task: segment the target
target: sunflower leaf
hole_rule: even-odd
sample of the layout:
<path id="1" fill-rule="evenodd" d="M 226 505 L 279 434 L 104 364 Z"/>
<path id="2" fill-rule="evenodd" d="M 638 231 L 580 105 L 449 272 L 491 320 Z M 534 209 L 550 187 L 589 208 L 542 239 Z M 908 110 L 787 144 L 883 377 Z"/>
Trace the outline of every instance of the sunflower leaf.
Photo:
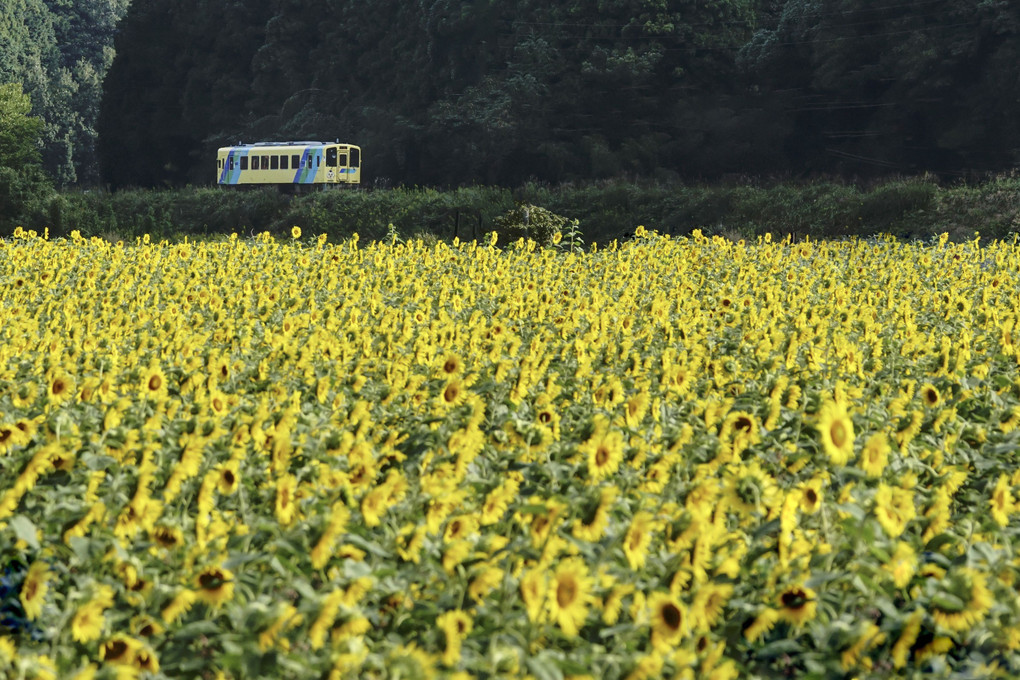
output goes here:
<path id="1" fill-rule="evenodd" d="M 40 546 L 37 537 L 37 529 L 33 522 L 23 515 L 17 515 L 10 520 L 10 524 L 19 540 L 23 541 L 34 550 L 38 550 Z"/>

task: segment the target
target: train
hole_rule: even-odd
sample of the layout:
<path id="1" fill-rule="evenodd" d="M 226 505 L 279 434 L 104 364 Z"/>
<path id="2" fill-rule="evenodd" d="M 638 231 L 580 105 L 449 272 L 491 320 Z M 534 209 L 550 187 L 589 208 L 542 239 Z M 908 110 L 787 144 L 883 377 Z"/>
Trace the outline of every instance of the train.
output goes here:
<path id="1" fill-rule="evenodd" d="M 217 157 L 217 185 L 226 187 L 276 186 L 284 190 L 335 188 L 347 185 L 359 185 L 361 178 L 361 148 L 352 144 L 343 144 L 338 141 L 334 143 L 313 141 L 262 142 L 218 148 Z"/>

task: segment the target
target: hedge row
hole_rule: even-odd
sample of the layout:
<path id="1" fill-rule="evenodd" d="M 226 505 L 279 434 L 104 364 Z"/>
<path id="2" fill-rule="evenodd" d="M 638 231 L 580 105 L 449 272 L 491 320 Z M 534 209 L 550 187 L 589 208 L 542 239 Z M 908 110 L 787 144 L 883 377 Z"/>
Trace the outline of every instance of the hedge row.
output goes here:
<path id="1" fill-rule="evenodd" d="M 1001 176 L 977 185 L 942 186 L 930 177 L 893 179 L 867 188 L 835 181 L 698 185 L 667 185 L 620 181 L 558 186 L 527 185 L 515 190 L 493 187 L 471 187 L 445 191 L 423 188 L 327 191 L 292 197 L 274 190 L 230 191 L 213 188 L 103 192 L 68 192 L 51 195 L 20 223 L 26 228 L 49 228 L 51 236 L 68 235 L 73 228 L 85 235 L 120 239 L 149 234 L 155 238 L 205 237 L 234 232 L 245 235 L 267 231 L 285 235 L 295 224 L 308 234 L 326 233 L 338 240 L 357 232 L 365 239 L 430 235 L 442 239 L 483 237 L 515 206 L 531 203 L 577 223 L 585 241 L 603 243 L 626 236 L 639 225 L 680 236 L 696 229 L 733 238 L 750 237 L 764 233 L 825 238 L 889 233 L 904 239 L 925 238 L 947 231 L 954 239 L 966 239 L 978 230 L 986 238 L 1001 238 L 1020 230 L 1020 175 Z"/>

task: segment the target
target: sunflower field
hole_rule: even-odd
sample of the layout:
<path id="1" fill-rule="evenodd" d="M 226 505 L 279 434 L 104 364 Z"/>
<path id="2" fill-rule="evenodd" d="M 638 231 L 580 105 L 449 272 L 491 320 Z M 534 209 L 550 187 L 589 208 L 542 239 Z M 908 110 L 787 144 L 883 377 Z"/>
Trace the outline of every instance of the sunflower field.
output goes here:
<path id="1" fill-rule="evenodd" d="M 584 251 L 557 235 L 548 249 L 529 241 L 437 244 L 302 238 L 297 227 L 284 243 L 270 236 L 199 243 L 55 239 L 19 230 L 0 249 L 0 676 L 16 678 L 531 678 L 1016 677 L 1020 670 L 1020 476 L 1020 325 L 1020 247 L 1015 242 L 905 243 L 889 238 L 832 242 L 667 238 L 640 227 L 633 241 Z"/>

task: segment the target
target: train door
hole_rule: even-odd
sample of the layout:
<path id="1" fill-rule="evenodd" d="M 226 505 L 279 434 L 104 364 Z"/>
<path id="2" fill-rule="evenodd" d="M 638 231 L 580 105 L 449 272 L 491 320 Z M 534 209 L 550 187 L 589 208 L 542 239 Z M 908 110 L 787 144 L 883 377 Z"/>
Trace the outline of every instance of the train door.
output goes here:
<path id="1" fill-rule="evenodd" d="M 328 146 L 325 155 L 326 174 L 325 181 L 328 183 L 340 183 L 343 170 L 340 161 L 339 147 L 335 146 Z"/>

